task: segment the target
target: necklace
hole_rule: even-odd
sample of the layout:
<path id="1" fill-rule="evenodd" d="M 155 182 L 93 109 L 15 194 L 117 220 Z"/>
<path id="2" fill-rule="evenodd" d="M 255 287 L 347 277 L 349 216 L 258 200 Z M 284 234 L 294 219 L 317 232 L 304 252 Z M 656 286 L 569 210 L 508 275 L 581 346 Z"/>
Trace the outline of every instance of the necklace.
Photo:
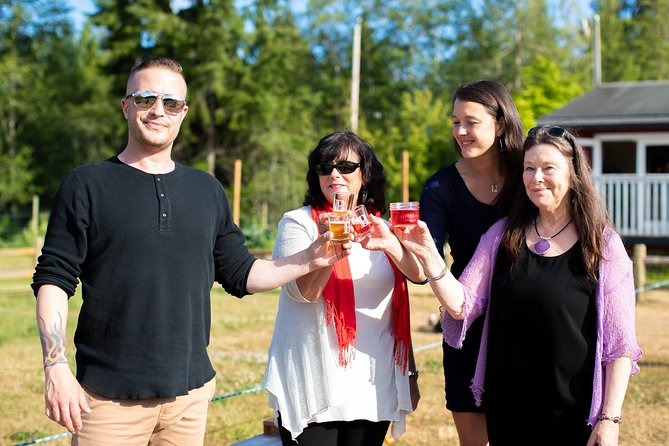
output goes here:
<path id="1" fill-rule="evenodd" d="M 539 255 L 543 255 L 549 250 L 551 246 L 549 241 L 557 236 L 567 228 L 572 221 L 572 219 L 569 220 L 566 225 L 555 234 L 549 237 L 541 236 L 538 231 L 537 224 L 538 216 L 534 222 L 535 231 L 540 240 L 533 245 L 532 249 L 535 253 Z"/>
<path id="2" fill-rule="evenodd" d="M 482 182 L 488 185 L 490 185 L 490 189 L 491 193 L 498 193 L 499 191 L 499 185 L 497 181 L 492 183 L 488 180 L 484 178 L 474 174 L 470 173 L 467 174 L 469 175 L 480 182 Z"/>

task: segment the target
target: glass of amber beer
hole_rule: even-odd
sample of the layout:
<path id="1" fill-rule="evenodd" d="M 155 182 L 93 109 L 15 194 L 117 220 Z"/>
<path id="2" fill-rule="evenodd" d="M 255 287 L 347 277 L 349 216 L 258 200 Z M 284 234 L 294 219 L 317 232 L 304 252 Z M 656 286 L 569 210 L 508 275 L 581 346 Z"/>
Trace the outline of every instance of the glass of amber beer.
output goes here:
<path id="1" fill-rule="evenodd" d="M 351 226 L 350 219 L 348 212 L 344 214 L 333 213 L 329 215 L 328 225 L 329 223 L 329 230 L 335 235 L 331 241 L 334 243 L 342 243 L 350 241 Z"/>
<path id="2" fill-rule="evenodd" d="M 414 226 L 419 219 L 419 202 L 395 202 L 390 204 L 390 221 L 393 227 L 396 227 L 402 229 L 409 227 Z"/>

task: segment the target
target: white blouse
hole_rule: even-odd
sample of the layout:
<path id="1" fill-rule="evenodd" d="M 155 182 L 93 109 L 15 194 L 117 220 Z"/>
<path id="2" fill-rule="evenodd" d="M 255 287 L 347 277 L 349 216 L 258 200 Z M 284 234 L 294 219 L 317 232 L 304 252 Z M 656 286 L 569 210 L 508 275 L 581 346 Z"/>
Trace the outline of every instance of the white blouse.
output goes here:
<path id="1" fill-rule="evenodd" d="M 288 283 L 282 287 L 277 315 L 263 385 L 269 392 L 269 403 L 275 410 L 275 417 L 280 412 L 283 426 L 290 431 L 294 440 L 310 422 L 349 421 L 360 419 L 375 421 L 388 420 L 392 422 L 391 434 L 398 439 L 405 431 L 405 416 L 412 411 L 408 378 L 395 363 L 393 353 L 394 340 L 392 332 L 392 296 L 394 277 L 391 265 L 383 252 L 366 250 L 354 242 L 349 261 L 354 286 L 356 315 L 356 338 L 354 342 L 354 358 L 346 368 L 339 365 L 337 341 L 334 324 L 327 325 L 325 303 L 323 297 L 311 302 L 303 298 L 295 281 Z M 311 217 L 311 208 L 306 206 L 284 214 L 279 224 L 278 236 L 274 247 L 273 258 L 282 258 L 307 248 L 318 236 L 317 226 Z"/>

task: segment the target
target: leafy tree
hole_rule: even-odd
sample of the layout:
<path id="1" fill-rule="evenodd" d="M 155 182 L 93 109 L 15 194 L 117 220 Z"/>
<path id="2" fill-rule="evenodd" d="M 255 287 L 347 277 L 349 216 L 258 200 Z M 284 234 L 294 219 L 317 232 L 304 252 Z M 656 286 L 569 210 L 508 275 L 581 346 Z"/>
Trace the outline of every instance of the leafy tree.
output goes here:
<path id="1" fill-rule="evenodd" d="M 669 79 L 669 24 L 667 20 L 669 13 L 669 5 L 666 1 L 644 0 L 596 0 L 595 7 L 601 17 L 602 67 L 602 81 L 612 81 L 653 79 Z"/>
<path id="2" fill-rule="evenodd" d="M 286 210 L 301 205 L 305 192 L 306 158 L 307 153 L 321 136 L 318 132 L 317 113 L 325 93 L 316 91 L 314 77 L 318 70 L 306 39 L 300 34 L 291 12 L 275 1 L 265 1 L 245 10 L 245 16 L 252 29 L 249 39 L 250 44 L 245 57 L 246 70 L 240 84 L 241 99 L 235 106 L 247 121 L 238 124 L 237 129 L 246 132 L 246 144 L 242 145 L 240 157 L 245 160 L 245 174 L 251 178 L 246 184 L 245 207 L 249 214 L 259 218 L 258 210 L 266 206 L 269 220 L 275 223 Z"/>
<path id="3" fill-rule="evenodd" d="M 3 189 L 3 200 L 18 204 L 29 202 L 31 193 L 49 191 L 49 197 L 55 190 L 56 176 L 61 177 L 64 172 L 80 159 L 70 151 L 71 136 L 77 131 L 67 125 L 69 105 L 76 101 L 77 82 L 80 78 L 73 72 L 71 63 L 75 52 L 74 33 L 61 2 L 42 0 L 7 2 L 0 12 L 4 16 L 0 24 L 0 63 L 5 74 L 0 92 L 7 105 L 2 112 L 2 146 L 0 168 L 6 174 L 1 176 L 7 183 Z"/>
<path id="4" fill-rule="evenodd" d="M 555 62 L 543 56 L 537 56 L 531 64 L 522 70 L 522 80 L 525 88 L 514 96 L 514 100 L 521 116 L 525 129 L 529 129 L 535 125 L 536 119 L 561 107 L 574 98 L 582 94 L 583 90 L 576 75 L 570 77 L 564 74 Z"/>
<path id="5" fill-rule="evenodd" d="M 452 137 L 452 125 L 449 118 L 450 105 L 433 96 L 429 90 L 424 89 L 403 94 L 397 123 L 385 131 L 363 132 L 363 136 L 369 139 L 375 148 L 378 156 L 384 165 L 389 185 L 388 198 L 393 201 L 400 201 L 402 192 L 402 174 L 403 152 L 408 151 L 410 168 L 409 193 L 411 199 L 418 200 L 424 182 L 437 168 L 453 162 L 456 158 Z"/>
<path id="6" fill-rule="evenodd" d="M 32 187 L 32 176 L 27 168 L 31 149 L 23 144 L 20 137 L 27 123 L 26 118 L 33 103 L 39 99 L 33 92 L 31 82 L 31 71 L 35 64 L 26 63 L 26 56 L 30 56 L 30 43 L 25 33 L 28 19 L 25 7 L 15 2 L 4 8 L 0 8 L 1 19 L 0 26 L 0 69 L 4 75 L 0 78 L 0 99 L 4 105 L 0 111 L 0 209 L 11 203 L 26 203 L 29 199 L 29 192 Z"/>

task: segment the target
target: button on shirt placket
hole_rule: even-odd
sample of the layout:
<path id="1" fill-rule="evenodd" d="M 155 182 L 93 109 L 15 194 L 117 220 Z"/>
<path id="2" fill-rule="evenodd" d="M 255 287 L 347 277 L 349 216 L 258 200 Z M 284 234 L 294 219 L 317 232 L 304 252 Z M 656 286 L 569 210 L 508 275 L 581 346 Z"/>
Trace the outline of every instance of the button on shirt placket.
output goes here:
<path id="1" fill-rule="evenodd" d="M 171 207 L 166 188 L 166 182 L 164 178 L 159 176 L 155 176 L 154 180 L 159 202 L 159 232 L 169 232 L 171 229 Z"/>

